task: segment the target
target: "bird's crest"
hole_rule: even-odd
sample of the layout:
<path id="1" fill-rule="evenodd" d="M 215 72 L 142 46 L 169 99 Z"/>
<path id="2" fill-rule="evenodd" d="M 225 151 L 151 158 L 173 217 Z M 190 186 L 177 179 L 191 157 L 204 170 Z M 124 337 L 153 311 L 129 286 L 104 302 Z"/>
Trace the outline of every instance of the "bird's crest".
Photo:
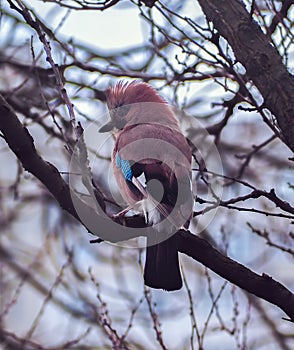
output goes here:
<path id="1" fill-rule="evenodd" d="M 158 95 L 157 91 L 152 87 L 144 82 L 134 81 L 130 83 L 128 82 L 120 81 L 114 86 L 108 88 L 106 92 L 107 102 L 109 109 L 114 109 L 120 107 L 124 105 L 143 102 L 166 103 L 166 102 L 162 97 Z"/>

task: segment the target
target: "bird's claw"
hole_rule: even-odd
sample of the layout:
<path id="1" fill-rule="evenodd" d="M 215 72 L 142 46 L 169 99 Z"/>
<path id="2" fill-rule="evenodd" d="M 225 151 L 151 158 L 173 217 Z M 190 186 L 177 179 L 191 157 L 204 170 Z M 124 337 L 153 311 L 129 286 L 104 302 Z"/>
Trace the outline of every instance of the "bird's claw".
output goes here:
<path id="1" fill-rule="evenodd" d="M 132 208 L 128 207 L 123 210 L 115 214 L 114 214 L 111 216 L 113 220 L 122 219 L 120 218 L 124 217 L 127 212 L 131 210 L 131 209 Z"/>

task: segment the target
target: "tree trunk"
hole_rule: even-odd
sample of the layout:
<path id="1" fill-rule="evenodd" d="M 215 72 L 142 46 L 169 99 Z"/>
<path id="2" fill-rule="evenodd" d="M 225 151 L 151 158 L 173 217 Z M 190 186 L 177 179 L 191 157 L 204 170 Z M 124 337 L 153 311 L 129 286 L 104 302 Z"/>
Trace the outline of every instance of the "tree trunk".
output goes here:
<path id="1" fill-rule="evenodd" d="M 269 38 L 264 34 L 240 0 L 198 0 L 208 20 L 212 22 L 220 35 L 224 37 L 232 47 L 236 58 L 246 69 L 248 75 L 259 90 L 264 100 L 263 107 L 267 108 L 276 118 L 284 140 L 291 150 L 294 151 L 294 107 L 293 103 L 294 91 L 294 79 L 285 67 L 279 54 L 270 42 Z"/>

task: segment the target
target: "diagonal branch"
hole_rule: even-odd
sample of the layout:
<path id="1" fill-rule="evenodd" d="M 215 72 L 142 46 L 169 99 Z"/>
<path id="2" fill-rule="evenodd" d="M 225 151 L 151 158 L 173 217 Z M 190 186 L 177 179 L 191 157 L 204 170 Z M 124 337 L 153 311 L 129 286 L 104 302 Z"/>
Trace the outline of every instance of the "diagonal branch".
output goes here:
<path id="1" fill-rule="evenodd" d="M 259 275 L 246 267 L 224 255 L 214 248 L 205 240 L 186 231 L 180 230 L 177 235 L 178 241 L 179 251 L 191 257 L 204 265 L 222 277 L 246 291 L 255 295 L 281 308 L 289 317 L 294 322 L 294 294 L 280 283 L 276 281 L 271 277 L 265 274 Z"/>
<path id="2" fill-rule="evenodd" d="M 126 227 L 116 226 L 117 230 L 109 231 L 109 219 L 104 213 L 105 209 L 102 205 L 104 198 L 95 198 L 100 204 L 100 211 L 97 216 L 97 211 L 76 195 L 75 191 L 71 189 L 68 183 L 63 179 L 58 170 L 54 165 L 44 160 L 38 153 L 34 145 L 34 141 L 27 128 L 22 125 L 10 106 L 0 94 L 0 130 L 9 147 L 14 153 L 21 163 L 23 168 L 35 176 L 44 185 L 57 201 L 62 209 L 63 209 L 75 218 L 91 233 L 104 239 L 114 242 L 133 238 L 135 233 L 128 231 Z M 133 220 L 137 227 L 142 227 L 142 218 Z M 100 195 L 96 190 L 95 195 Z"/>
<path id="3" fill-rule="evenodd" d="M 273 18 L 270 25 L 269 26 L 267 31 L 269 35 L 272 35 L 276 29 L 276 28 L 279 23 L 283 23 L 284 20 L 287 16 L 287 14 L 290 8 L 293 4 L 293 0 L 284 0 L 282 3 L 282 5 L 280 11 L 277 12 Z"/>
<path id="4" fill-rule="evenodd" d="M 143 227 L 144 221 L 143 217 L 122 218 L 120 222 L 123 226 L 117 225 L 117 231 L 105 234 L 102 232 L 110 226 L 103 226 L 104 222 L 95 210 L 75 196 L 56 168 L 51 164 L 45 161 L 38 153 L 34 145 L 34 141 L 28 130 L 23 126 L 9 105 L 0 95 L 0 129 L 9 147 L 15 154 L 22 164 L 24 168 L 41 181 L 55 198 L 61 207 L 79 221 L 90 232 L 103 237 L 103 233 L 106 239 L 113 242 L 123 241 L 140 235 L 142 230 L 136 230 L 137 234 L 130 233 L 129 227 Z M 187 255 L 206 266 L 219 275 L 243 289 L 279 307 L 289 316 L 290 320 L 294 321 L 294 295 L 284 286 L 270 277 L 264 274 L 260 276 L 244 266 L 222 254 L 211 246 L 207 241 L 192 234 L 188 231 L 180 230 L 176 235 L 178 242 L 179 251 Z M 89 220 L 85 224 L 79 215 L 81 210 L 86 213 Z M 75 210 L 78 204 L 79 213 Z"/>

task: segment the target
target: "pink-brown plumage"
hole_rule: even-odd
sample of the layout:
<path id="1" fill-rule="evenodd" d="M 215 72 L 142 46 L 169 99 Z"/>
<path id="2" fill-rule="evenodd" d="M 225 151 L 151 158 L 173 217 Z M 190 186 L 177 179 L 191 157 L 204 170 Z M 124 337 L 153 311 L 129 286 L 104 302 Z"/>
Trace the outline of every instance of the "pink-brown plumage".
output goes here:
<path id="1" fill-rule="evenodd" d="M 115 126 L 119 125 L 123 121 L 123 126 L 128 126 L 136 124 L 149 123 L 164 125 L 171 128 L 175 129 L 180 132 L 178 122 L 173 112 L 163 98 L 159 96 L 155 89 L 146 83 L 135 81 L 130 83 L 126 83 L 121 81 L 120 82 L 106 91 L 107 103 L 111 116 L 112 121 L 116 124 Z"/>
<path id="2" fill-rule="evenodd" d="M 134 81 L 130 83 L 120 81 L 114 86 L 108 88 L 106 92 L 107 102 L 109 109 L 116 108 L 117 104 L 130 104 L 144 102 L 149 102 L 162 103 L 166 104 L 166 101 L 162 97 L 158 95 L 154 88 L 147 84 L 142 82 Z"/>
<path id="3" fill-rule="evenodd" d="M 107 104 L 110 111 L 111 121 L 103 131 L 108 131 L 111 127 L 115 132 L 116 141 L 112 157 L 114 173 L 122 195 L 128 204 L 145 213 L 147 200 L 131 181 L 127 179 L 124 171 L 117 163 L 117 156 L 128 164 L 133 178 L 144 174 L 147 183 L 152 180 L 160 181 L 164 190 L 162 198 L 159 199 L 160 203 L 154 211 L 148 215 L 149 224 L 155 225 L 164 219 L 163 214 L 175 213 L 172 222 L 172 226 L 176 226 L 175 222 L 179 223 L 178 228 L 183 225 L 190 216 L 192 207 L 190 185 L 189 180 L 191 164 L 191 152 L 186 140 L 179 127 L 178 122 L 173 112 L 164 99 L 148 84 L 139 82 L 126 83 L 122 81 L 107 90 Z M 175 238 L 171 237 L 163 242 L 147 248 L 147 252 L 144 277 L 146 284 L 152 287 L 170 290 L 179 289 L 182 285 Z M 162 237 L 169 237 L 167 227 L 158 225 L 157 229 Z M 184 189 L 185 193 L 179 204 L 180 192 Z M 154 241 L 153 237 L 148 237 L 149 241 Z"/>

